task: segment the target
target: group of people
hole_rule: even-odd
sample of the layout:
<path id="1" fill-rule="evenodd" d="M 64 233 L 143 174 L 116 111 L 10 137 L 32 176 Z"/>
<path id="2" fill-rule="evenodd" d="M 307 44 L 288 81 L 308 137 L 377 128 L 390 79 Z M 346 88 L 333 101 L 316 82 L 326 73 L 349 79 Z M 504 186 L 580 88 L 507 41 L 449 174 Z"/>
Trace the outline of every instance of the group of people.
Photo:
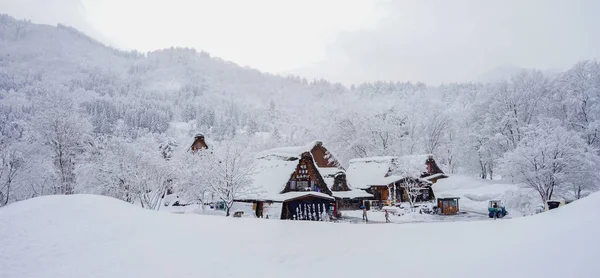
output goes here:
<path id="1" fill-rule="evenodd" d="M 368 222 L 367 209 L 367 207 L 363 205 L 363 206 L 360 207 L 362 210 L 363 211 L 362 216 L 362 220 L 365 220 L 363 221 Z M 386 209 L 384 210 L 385 214 L 386 223 L 391 223 L 391 221 L 389 219 L 389 211 Z"/>

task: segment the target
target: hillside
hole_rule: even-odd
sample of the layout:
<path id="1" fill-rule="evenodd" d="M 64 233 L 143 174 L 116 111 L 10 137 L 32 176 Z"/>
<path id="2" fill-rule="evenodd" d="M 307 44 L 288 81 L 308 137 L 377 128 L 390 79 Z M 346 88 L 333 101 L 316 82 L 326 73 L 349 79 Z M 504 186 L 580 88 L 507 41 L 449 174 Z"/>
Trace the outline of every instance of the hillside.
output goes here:
<path id="1" fill-rule="evenodd" d="M 0 14 L 0 174 L 0 206 L 38 196 L 71 192 L 106 195 L 124 200 L 153 199 L 160 194 L 165 180 L 170 180 L 175 191 L 184 196 L 199 196 L 203 189 L 190 173 L 197 171 L 186 155 L 194 135 L 202 132 L 212 150 L 243 149 L 245 161 L 268 148 L 301 145 L 317 140 L 321 140 L 344 167 L 354 158 L 432 154 L 445 174 L 483 177 L 511 176 L 515 183 L 521 184 L 527 180 L 558 180 L 552 197 L 573 199 L 597 191 L 598 169 L 600 162 L 600 96 L 600 64 L 595 61 L 581 61 L 565 72 L 550 75 L 536 70 L 524 70 L 504 81 L 484 83 L 461 83 L 430 86 L 420 83 L 383 81 L 353 85 L 349 88 L 323 80 L 309 80 L 299 77 L 284 77 L 264 73 L 213 57 L 204 51 L 185 48 L 170 48 L 147 53 L 125 52 L 108 47 L 71 27 L 39 25 Z M 524 155 L 543 155 L 555 151 L 568 157 L 556 158 L 562 173 L 520 169 L 526 166 Z M 527 177 L 533 173 L 552 173 L 552 177 Z"/>
<path id="2" fill-rule="evenodd" d="M 531 217 L 496 221 L 390 225 L 361 225 L 241 219 L 194 215 L 177 215 L 143 210 L 112 198 L 89 195 L 57 196 L 41 197 L 13 204 L 0 209 L 0 247 L 0 277 L 211 277 L 370 277 L 400 273 L 404 276 L 419 277 L 595 277 L 600 268 L 596 261 L 600 254 L 600 243 L 597 239 L 600 229 L 600 213 L 595 208 L 600 199 L 599 193 L 559 209 Z"/>

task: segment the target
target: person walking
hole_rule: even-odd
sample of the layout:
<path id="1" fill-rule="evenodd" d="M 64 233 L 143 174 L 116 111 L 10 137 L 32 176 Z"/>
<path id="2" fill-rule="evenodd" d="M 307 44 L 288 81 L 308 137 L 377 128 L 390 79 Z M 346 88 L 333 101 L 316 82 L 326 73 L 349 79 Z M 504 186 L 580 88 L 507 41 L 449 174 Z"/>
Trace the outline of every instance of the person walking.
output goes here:
<path id="1" fill-rule="evenodd" d="M 362 216 L 364 221 L 368 222 L 367 211 L 366 205 L 365 207 L 364 205 L 360 208 L 362 208 L 363 212 Z"/>
<path id="2" fill-rule="evenodd" d="M 389 219 L 389 212 L 386 208 L 385 213 L 386 224 L 387 223 L 391 223 Z"/>

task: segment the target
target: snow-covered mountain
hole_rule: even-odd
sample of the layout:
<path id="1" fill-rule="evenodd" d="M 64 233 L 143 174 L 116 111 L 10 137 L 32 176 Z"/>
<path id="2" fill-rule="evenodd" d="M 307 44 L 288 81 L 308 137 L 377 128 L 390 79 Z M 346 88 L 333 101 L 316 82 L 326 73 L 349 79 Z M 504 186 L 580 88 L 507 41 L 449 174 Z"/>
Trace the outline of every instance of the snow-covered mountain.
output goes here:
<path id="1" fill-rule="evenodd" d="M 299 77 L 284 77 L 264 73 L 213 57 L 204 52 L 183 48 L 170 48 L 147 53 L 125 52 L 108 47 L 70 27 L 41 25 L 0 15 L 0 140 L 2 183 L 11 185 L 0 187 L 0 205 L 37 196 L 63 192 L 55 187 L 71 187 L 76 192 L 101 194 L 126 199 L 132 186 L 129 182 L 152 187 L 138 192 L 151 192 L 161 185 L 163 175 L 156 174 L 170 166 L 160 164 L 160 146 L 167 146 L 177 154 L 185 153 L 195 133 L 203 133 L 212 149 L 229 144 L 248 150 L 247 156 L 274 147 L 305 144 L 315 140 L 321 140 L 344 166 L 352 158 L 394 155 L 433 154 L 445 173 L 483 177 L 515 176 L 517 167 L 508 167 L 507 153 L 514 162 L 523 162 L 522 154 L 548 153 L 552 142 L 564 137 L 577 141 L 561 147 L 574 154 L 562 169 L 572 169 L 567 173 L 552 173 L 562 180 L 554 192 L 560 197 L 571 198 L 597 191 L 595 172 L 581 167 L 596 169 L 598 164 L 600 108 L 597 89 L 600 85 L 600 65 L 594 61 L 583 61 L 564 73 L 550 75 L 539 71 L 525 70 L 505 83 L 458 83 L 435 87 L 420 83 L 400 82 L 373 82 L 347 87 L 324 80 L 309 81 Z M 125 179 L 132 173 L 155 174 L 153 181 Z M 5 172 L 18 166 L 9 179 Z M 527 182 L 527 177 L 521 176 L 515 183 Z M 53 138 L 62 139 L 61 144 L 54 144 Z"/>

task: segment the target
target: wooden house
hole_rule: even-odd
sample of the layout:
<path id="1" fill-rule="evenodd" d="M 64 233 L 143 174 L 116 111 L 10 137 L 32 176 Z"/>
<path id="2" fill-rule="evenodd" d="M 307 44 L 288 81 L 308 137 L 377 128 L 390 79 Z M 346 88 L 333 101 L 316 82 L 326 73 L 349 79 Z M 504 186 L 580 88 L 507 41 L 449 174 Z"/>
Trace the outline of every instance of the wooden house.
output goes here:
<path id="1" fill-rule="evenodd" d="M 194 136 L 194 140 L 191 146 L 190 145 L 190 150 L 194 153 L 198 151 L 198 150 L 207 149 L 208 149 L 208 145 L 206 144 L 204 135 L 200 133 L 199 133 Z"/>
<path id="2" fill-rule="evenodd" d="M 431 184 L 435 182 L 439 179 L 447 177 L 436 164 L 432 155 L 412 155 L 402 157 L 388 156 L 352 159 L 348 171 L 348 182 L 355 188 L 362 189 L 374 195 L 374 200 L 379 202 L 379 206 L 394 204 L 401 202 L 407 202 L 409 198 L 409 193 L 406 188 L 417 188 L 420 192 L 416 197 L 416 202 L 435 201 L 435 196 Z"/>
<path id="3" fill-rule="evenodd" d="M 344 170 L 331 154 L 327 150 L 319 140 L 303 146 L 271 149 L 260 153 L 256 156 L 255 170 L 252 176 L 253 186 L 258 193 L 248 194 L 239 198 L 236 205 L 258 217 L 300 220 L 320 220 L 323 213 L 332 214 L 338 209 L 339 204 L 359 198 L 371 198 L 373 196 L 363 191 L 352 190 L 347 184 Z M 253 204 L 244 208 L 242 204 L 238 203 Z"/>

